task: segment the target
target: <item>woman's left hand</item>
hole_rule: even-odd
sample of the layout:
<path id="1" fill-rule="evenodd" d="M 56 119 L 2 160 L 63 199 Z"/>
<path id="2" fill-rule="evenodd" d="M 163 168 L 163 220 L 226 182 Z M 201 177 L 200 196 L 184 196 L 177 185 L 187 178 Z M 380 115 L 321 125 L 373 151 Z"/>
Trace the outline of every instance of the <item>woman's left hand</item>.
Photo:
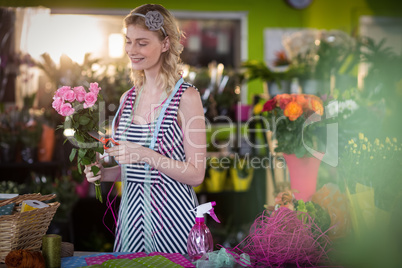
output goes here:
<path id="1" fill-rule="evenodd" d="M 106 150 L 106 154 L 107 153 L 111 156 L 115 157 L 115 160 L 120 164 L 129 164 L 143 162 L 142 160 L 144 156 L 144 153 L 147 148 L 144 147 L 136 143 L 131 142 L 127 141 L 119 141 L 119 145 L 116 145 Z"/>

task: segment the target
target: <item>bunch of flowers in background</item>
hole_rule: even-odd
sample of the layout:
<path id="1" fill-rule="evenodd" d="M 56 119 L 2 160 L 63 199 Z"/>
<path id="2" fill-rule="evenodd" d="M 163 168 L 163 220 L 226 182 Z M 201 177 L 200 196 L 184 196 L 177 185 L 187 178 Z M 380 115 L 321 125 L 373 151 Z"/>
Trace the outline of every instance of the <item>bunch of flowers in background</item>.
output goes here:
<path id="1" fill-rule="evenodd" d="M 269 100 L 263 106 L 263 112 L 268 112 L 268 118 L 270 125 L 269 130 L 273 131 L 273 135 L 277 140 L 277 146 L 275 149 L 276 152 L 282 152 L 288 154 L 296 154 L 297 157 L 302 157 L 309 153 L 304 146 L 307 146 L 316 150 L 322 148 L 323 144 L 321 134 L 319 130 L 322 124 L 317 122 L 317 117 L 311 115 L 323 116 L 324 109 L 322 100 L 318 97 L 314 95 L 304 94 L 280 94 Z"/>
<path id="2" fill-rule="evenodd" d="M 328 31 L 324 30 L 308 29 L 300 31 L 294 32 L 288 35 L 284 36 L 282 43 L 291 63 L 288 70 L 303 83 L 303 81 L 313 79 L 324 81 L 330 81 L 331 75 L 337 76 L 344 75 L 348 76 L 353 74 L 353 71 L 360 59 L 360 46 L 356 39 L 345 32 L 338 30 L 332 30 Z M 318 88 L 319 95 L 328 94 L 330 90 L 330 85 L 326 82 Z"/>
<path id="3" fill-rule="evenodd" d="M 284 66 L 288 66 L 290 64 L 290 60 L 289 60 L 285 51 L 286 50 L 280 50 L 275 53 L 275 61 L 274 59 L 273 64 L 275 67 Z"/>
<path id="4" fill-rule="evenodd" d="M 339 160 L 338 173 L 339 179 L 345 183 L 343 187 L 348 187 L 353 194 L 356 183 L 358 183 L 375 188 L 376 201 L 384 204 L 375 204 L 385 208 L 391 208 L 396 196 L 401 194 L 402 184 L 400 181 L 400 168 L 402 165 L 402 144 L 395 138 L 386 137 L 383 141 L 378 138 L 368 138 L 363 133 L 359 133 L 358 137 L 349 140 Z"/>
<path id="5" fill-rule="evenodd" d="M 82 173 L 82 168 L 86 165 L 96 162 L 96 153 L 104 154 L 104 150 L 100 143 L 96 141 L 87 133 L 91 131 L 106 133 L 106 131 L 100 121 L 99 101 L 103 98 L 99 93 L 101 89 L 96 81 L 95 83 L 90 83 L 88 91 L 82 86 L 72 88 L 68 86 L 61 86 L 56 92 L 53 98 L 52 107 L 61 115 L 65 117 L 64 124 L 60 126 L 65 130 L 71 131 L 75 134 L 67 139 L 77 147 L 72 149 L 69 159 L 73 162 L 76 157 L 79 174 Z M 102 202 L 101 188 L 100 181 L 95 182 L 96 198 Z M 99 168 L 96 166 L 91 166 L 92 171 L 95 175 L 99 172 Z"/>
<path id="6" fill-rule="evenodd" d="M 350 99 L 348 100 L 338 102 L 334 101 L 330 102 L 329 103 L 326 107 L 328 110 L 328 115 L 329 117 L 336 116 L 341 116 L 342 119 L 346 119 L 350 117 L 359 107 L 355 100 Z"/>

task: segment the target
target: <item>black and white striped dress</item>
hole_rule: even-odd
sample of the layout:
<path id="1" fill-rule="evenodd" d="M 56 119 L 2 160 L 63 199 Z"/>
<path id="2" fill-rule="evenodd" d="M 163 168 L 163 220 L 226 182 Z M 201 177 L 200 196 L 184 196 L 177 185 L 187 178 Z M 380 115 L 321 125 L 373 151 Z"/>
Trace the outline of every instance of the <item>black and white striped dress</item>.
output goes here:
<path id="1" fill-rule="evenodd" d="M 119 211 L 119 215 L 117 223 L 114 251 L 121 252 L 146 252 L 187 253 L 186 245 L 188 234 L 195 222 L 195 213 L 190 211 L 198 205 L 197 198 L 192 187 L 177 181 L 151 167 L 150 174 L 146 179 L 146 171 L 142 163 L 121 165 L 123 191 Z M 185 90 L 192 85 L 184 82 L 174 96 L 166 110 L 154 149 L 156 152 L 178 161 L 186 161 L 183 143 L 183 132 L 177 121 L 177 116 L 180 99 Z M 133 89 L 128 92 L 115 135 L 115 140 L 127 140 L 148 147 L 153 133 L 156 122 L 140 125 L 131 123 L 133 105 L 137 92 Z"/>

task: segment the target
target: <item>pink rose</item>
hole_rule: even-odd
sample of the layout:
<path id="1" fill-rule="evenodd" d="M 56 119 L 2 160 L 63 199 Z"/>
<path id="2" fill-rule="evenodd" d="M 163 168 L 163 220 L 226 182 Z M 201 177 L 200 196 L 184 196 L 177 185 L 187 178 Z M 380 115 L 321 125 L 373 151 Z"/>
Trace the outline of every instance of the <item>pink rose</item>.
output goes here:
<path id="1" fill-rule="evenodd" d="M 64 98 L 65 92 L 72 90 L 70 89 L 72 88 L 68 86 L 64 86 L 60 88 L 56 91 L 54 98 L 53 96 L 53 100 L 54 99 L 58 97 L 65 99 Z"/>
<path id="2" fill-rule="evenodd" d="M 69 102 L 73 102 L 75 99 L 75 95 L 74 91 L 70 89 L 71 90 L 66 90 L 64 93 L 64 100 L 68 101 Z"/>
<path id="3" fill-rule="evenodd" d="M 60 97 L 55 97 L 53 102 L 52 103 L 52 107 L 58 112 L 60 111 L 60 107 L 63 103 L 63 99 Z"/>
<path id="4" fill-rule="evenodd" d="M 89 88 L 90 92 L 91 92 L 97 95 L 101 89 L 98 85 L 98 83 L 96 82 L 92 83 L 90 83 L 90 87 Z"/>
<path id="5" fill-rule="evenodd" d="M 83 102 L 85 100 L 86 90 L 85 91 L 84 87 L 80 86 L 78 87 L 74 87 L 75 97 L 78 102 Z"/>
<path id="6" fill-rule="evenodd" d="M 84 108 L 88 108 L 93 106 L 97 100 L 97 95 L 92 92 L 90 92 L 85 95 L 85 99 Z"/>
<path id="7" fill-rule="evenodd" d="M 60 106 L 60 110 L 59 114 L 63 116 L 67 116 L 72 115 L 75 111 L 73 107 L 72 109 L 72 105 L 69 103 L 65 103 Z"/>

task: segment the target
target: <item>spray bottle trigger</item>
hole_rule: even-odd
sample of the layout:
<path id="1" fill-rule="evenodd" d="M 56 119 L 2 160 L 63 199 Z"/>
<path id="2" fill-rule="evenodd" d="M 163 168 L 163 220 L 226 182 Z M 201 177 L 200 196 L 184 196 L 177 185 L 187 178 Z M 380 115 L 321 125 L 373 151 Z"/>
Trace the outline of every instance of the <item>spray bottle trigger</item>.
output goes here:
<path id="1" fill-rule="evenodd" d="M 220 222 L 215 213 L 214 212 L 214 208 L 211 208 L 209 211 L 210 216 L 217 222 L 220 223 Z"/>

